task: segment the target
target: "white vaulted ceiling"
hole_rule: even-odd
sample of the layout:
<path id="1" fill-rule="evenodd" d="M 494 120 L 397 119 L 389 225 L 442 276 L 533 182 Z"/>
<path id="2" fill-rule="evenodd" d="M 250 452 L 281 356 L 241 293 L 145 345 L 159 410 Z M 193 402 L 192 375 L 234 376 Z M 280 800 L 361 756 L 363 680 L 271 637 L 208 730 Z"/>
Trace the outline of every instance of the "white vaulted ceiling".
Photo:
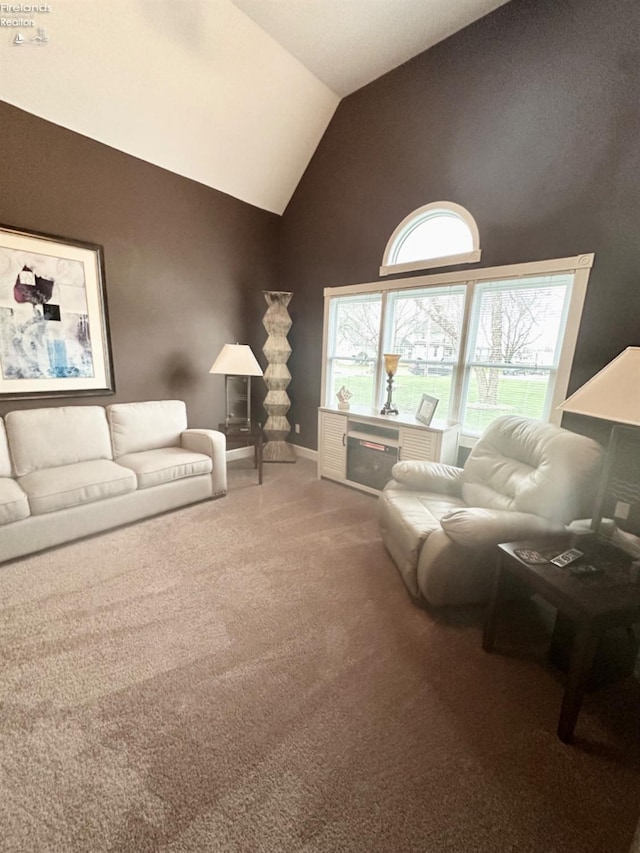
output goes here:
<path id="1" fill-rule="evenodd" d="M 232 1 L 339 96 L 346 96 L 505 3 L 507 0 L 234 0 Z"/>
<path id="2" fill-rule="evenodd" d="M 15 29 L 0 30 L 0 98 L 58 124 L 272 212 L 282 213 L 295 189 L 342 96 L 362 86 L 502 4 L 503 0 L 164 0 L 54 0 L 50 12 L 31 15 L 46 32 L 48 43 L 12 45 Z M 26 37 L 36 30 L 22 29 Z"/>

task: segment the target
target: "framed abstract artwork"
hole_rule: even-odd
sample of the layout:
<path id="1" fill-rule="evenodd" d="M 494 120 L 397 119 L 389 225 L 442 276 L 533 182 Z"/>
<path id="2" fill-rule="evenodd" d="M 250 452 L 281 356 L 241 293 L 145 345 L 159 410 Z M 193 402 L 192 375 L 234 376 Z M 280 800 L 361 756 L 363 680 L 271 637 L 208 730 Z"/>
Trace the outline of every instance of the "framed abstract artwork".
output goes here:
<path id="1" fill-rule="evenodd" d="M 115 391 L 109 334 L 102 246 L 0 225 L 0 400 L 109 394 Z"/>

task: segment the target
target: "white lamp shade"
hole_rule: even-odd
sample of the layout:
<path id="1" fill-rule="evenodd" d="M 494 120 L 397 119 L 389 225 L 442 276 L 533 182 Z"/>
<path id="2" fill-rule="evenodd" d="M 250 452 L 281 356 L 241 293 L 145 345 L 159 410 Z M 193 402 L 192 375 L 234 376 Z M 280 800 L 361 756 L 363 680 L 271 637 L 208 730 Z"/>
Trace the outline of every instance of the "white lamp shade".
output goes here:
<path id="1" fill-rule="evenodd" d="M 640 347 L 628 347 L 558 407 L 564 411 L 631 425 L 640 425 Z"/>
<path id="2" fill-rule="evenodd" d="M 253 376 L 262 376 L 263 372 L 254 355 L 251 349 L 248 345 L 235 344 L 225 344 L 223 348 L 210 369 L 209 373 L 219 374 Z"/>

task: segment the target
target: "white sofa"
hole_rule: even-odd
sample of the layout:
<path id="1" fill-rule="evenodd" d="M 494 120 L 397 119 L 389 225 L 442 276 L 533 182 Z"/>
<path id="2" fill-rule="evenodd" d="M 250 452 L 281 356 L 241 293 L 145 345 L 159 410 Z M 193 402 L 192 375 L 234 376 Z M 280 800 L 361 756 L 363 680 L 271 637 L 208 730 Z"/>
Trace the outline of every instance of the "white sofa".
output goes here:
<path id="1" fill-rule="evenodd" d="M 0 421 L 0 562 L 5 561 L 190 503 L 226 494 L 226 439 L 220 431 L 187 428 L 186 406 L 182 401 L 172 400 L 95 406 L 70 406 L 13 411 Z"/>

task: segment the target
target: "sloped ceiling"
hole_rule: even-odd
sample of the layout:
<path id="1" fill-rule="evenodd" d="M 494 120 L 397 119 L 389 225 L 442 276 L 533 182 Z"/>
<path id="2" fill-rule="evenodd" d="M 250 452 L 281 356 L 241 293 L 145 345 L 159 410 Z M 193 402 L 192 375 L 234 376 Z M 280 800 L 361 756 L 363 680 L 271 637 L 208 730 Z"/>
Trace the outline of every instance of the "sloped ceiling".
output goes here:
<path id="1" fill-rule="evenodd" d="M 342 96 L 366 83 L 504 2 L 498 0 L 228 0 L 54 0 L 49 12 L 15 14 L 34 23 L 0 30 L 0 96 L 9 103 L 75 131 L 272 212 L 282 214 Z M 40 28 L 44 29 L 47 43 L 30 41 Z M 12 44 L 17 33 L 25 37 L 21 45 Z"/>
<path id="2" fill-rule="evenodd" d="M 235 4 L 298 59 L 335 93 L 346 96 L 502 5 L 507 0 L 232 0 Z"/>

